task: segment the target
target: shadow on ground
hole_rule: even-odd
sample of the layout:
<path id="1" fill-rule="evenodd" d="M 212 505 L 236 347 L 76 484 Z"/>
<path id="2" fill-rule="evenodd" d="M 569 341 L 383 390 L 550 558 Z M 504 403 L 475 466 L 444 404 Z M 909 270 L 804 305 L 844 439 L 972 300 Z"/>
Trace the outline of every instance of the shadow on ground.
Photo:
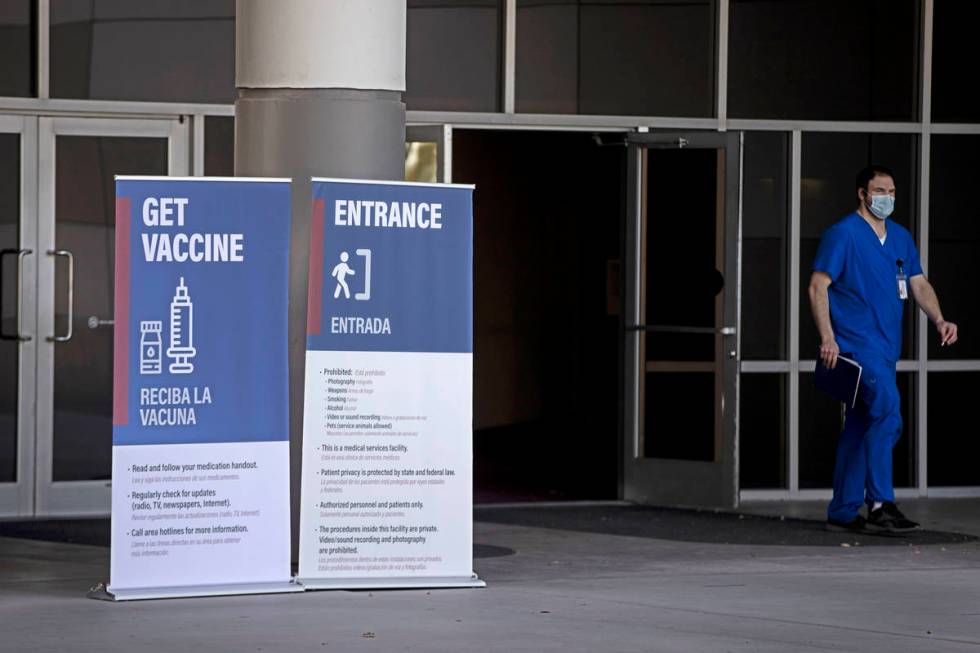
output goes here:
<path id="1" fill-rule="evenodd" d="M 839 546 L 844 542 L 866 545 L 921 545 L 971 542 L 980 539 L 975 536 L 957 533 L 924 530 L 903 536 L 827 532 L 823 522 L 807 520 L 729 513 L 640 506 L 597 506 L 529 507 L 480 507 L 473 512 L 476 521 L 534 527 L 668 540 L 719 544 L 805 546 Z"/>
<path id="2" fill-rule="evenodd" d="M 106 547 L 110 547 L 110 519 L 75 519 L 73 520 L 52 520 L 0 522 L 0 537 L 6 537 L 78 544 Z M 513 549 L 501 546 L 475 543 L 473 547 L 474 558 L 481 559 L 507 556 L 516 553 Z"/>
<path id="3" fill-rule="evenodd" d="M 108 547 L 110 542 L 110 519 L 65 519 L 61 520 L 47 520 L 0 522 L 0 537 L 7 537 Z"/>
<path id="4" fill-rule="evenodd" d="M 637 506 L 530 506 L 524 507 L 481 507 L 474 510 L 474 521 L 540 528 L 714 544 L 804 546 L 840 546 L 842 542 L 864 545 L 923 545 L 974 542 L 980 538 L 966 534 L 925 530 L 902 536 L 828 532 L 819 521 L 720 512 Z M 0 536 L 109 547 L 110 542 L 110 521 L 106 519 L 75 519 L 8 522 L 0 522 Z M 482 544 L 474 544 L 474 558 L 499 557 L 514 554 L 513 549 Z"/>

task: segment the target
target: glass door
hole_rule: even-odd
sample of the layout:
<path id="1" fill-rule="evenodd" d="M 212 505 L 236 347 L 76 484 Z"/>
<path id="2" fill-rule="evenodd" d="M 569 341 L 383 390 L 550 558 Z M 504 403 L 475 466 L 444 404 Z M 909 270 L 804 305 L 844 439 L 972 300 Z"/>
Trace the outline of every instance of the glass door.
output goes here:
<path id="1" fill-rule="evenodd" d="M 34 489 L 34 421 L 36 333 L 35 327 L 37 248 L 33 217 L 35 213 L 36 190 L 35 186 L 37 119 L 32 117 L 0 116 L 0 517 L 29 516 L 33 511 Z"/>
<path id="2" fill-rule="evenodd" d="M 636 134 L 630 137 L 629 203 L 631 214 L 627 222 L 627 275 L 625 357 L 624 499 L 645 503 L 688 506 L 734 507 L 737 503 L 737 395 L 740 210 L 740 134 L 734 133 Z"/>
<path id="3" fill-rule="evenodd" d="M 115 175 L 186 175 L 188 171 L 188 121 L 173 119 L 148 120 L 61 118 L 40 118 L 39 126 L 38 330 L 36 474 L 36 516 L 108 514 L 110 495 L 112 413 Z"/>

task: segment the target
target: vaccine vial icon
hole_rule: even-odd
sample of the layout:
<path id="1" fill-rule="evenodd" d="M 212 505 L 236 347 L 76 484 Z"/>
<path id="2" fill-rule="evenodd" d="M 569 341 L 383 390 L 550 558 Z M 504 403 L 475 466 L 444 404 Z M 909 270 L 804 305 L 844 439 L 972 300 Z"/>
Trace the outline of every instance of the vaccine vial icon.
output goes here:
<path id="1" fill-rule="evenodd" d="M 170 306 L 170 346 L 167 351 L 167 355 L 172 361 L 168 367 L 171 374 L 188 374 L 193 372 L 194 366 L 190 359 L 196 355 L 196 350 L 193 345 L 193 305 L 182 276 Z"/>
<path id="2" fill-rule="evenodd" d="M 162 321 L 140 321 L 140 375 L 162 374 L 162 344 L 161 339 Z"/>

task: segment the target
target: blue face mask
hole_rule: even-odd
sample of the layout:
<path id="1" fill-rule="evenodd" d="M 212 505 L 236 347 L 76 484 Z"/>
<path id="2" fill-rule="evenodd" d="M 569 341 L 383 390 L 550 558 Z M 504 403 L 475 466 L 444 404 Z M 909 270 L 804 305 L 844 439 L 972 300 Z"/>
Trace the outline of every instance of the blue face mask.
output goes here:
<path id="1" fill-rule="evenodd" d="M 887 219 L 894 210 L 895 198 L 888 194 L 884 195 L 869 195 L 870 199 L 868 206 L 871 213 L 877 218 L 881 220 Z"/>

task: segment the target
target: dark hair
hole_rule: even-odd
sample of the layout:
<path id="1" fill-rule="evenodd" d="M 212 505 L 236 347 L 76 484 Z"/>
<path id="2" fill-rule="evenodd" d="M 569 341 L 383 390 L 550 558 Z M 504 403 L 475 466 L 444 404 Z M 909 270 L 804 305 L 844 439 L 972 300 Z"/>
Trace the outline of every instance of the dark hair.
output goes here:
<path id="1" fill-rule="evenodd" d="M 866 190 L 869 182 L 878 176 L 890 176 L 894 181 L 894 175 L 890 169 L 884 166 L 873 164 L 862 169 L 857 173 L 855 181 L 857 190 L 864 189 Z"/>

